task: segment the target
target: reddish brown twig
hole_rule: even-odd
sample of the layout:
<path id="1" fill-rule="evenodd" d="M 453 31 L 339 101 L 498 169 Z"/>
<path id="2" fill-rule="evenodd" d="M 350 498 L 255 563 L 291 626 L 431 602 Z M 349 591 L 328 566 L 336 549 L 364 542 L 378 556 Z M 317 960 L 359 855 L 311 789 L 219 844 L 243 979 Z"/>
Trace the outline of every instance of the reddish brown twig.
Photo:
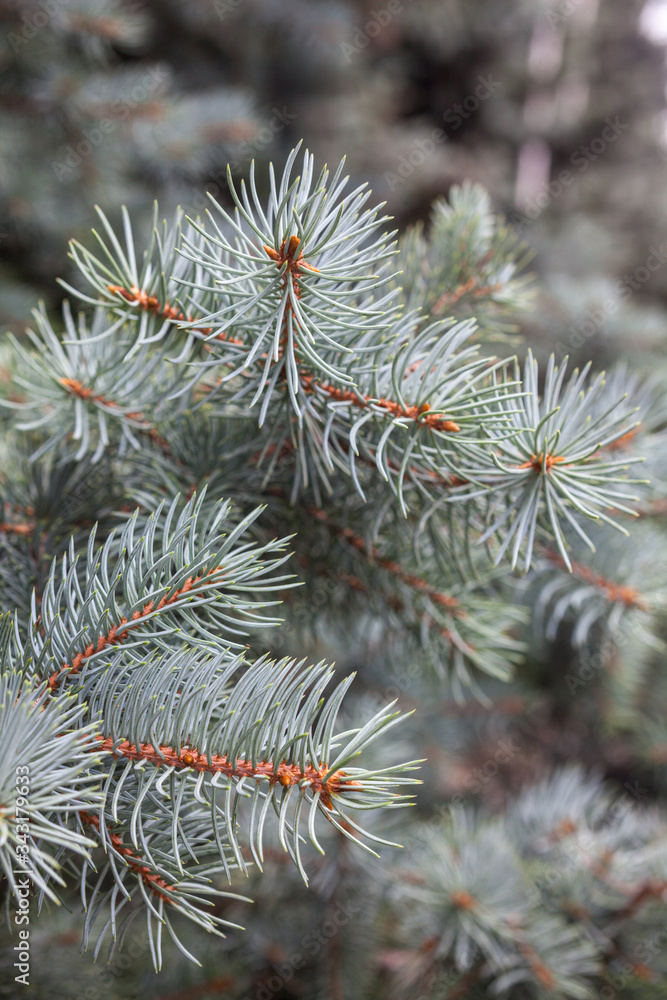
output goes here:
<path id="1" fill-rule="evenodd" d="M 128 289 L 123 286 L 115 285 L 108 285 L 108 290 L 119 295 L 128 302 L 138 305 L 142 309 L 166 320 L 174 322 L 186 321 L 193 322 L 193 318 L 186 315 L 168 303 L 161 304 L 157 297 L 149 294 L 135 286 Z M 230 336 L 222 331 L 213 338 L 242 346 L 246 346 L 241 339 Z M 193 327 L 194 331 L 207 335 L 212 333 L 212 327 Z"/>
<path id="2" fill-rule="evenodd" d="M 548 968 L 540 958 L 534 947 L 524 940 L 518 939 L 517 944 L 519 950 L 525 959 L 540 985 L 548 991 L 553 990 L 556 985 L 556 979 L 552 970 Z"/>
<path id="3" fill-rule="evenodd" d="M 476 904 L 474 897 L 466 890 L 456 890 L 450 894 L 450 899 L 452 903 L 457 909 L 468 910 L 473 909 Z"/>
<path id="4" fill-rule="evenodd" d="M 626 448 L 643 429 L 642 424 L 638 423 L 637 425 L 608 444 L 606 445 L 605 450 L 612 451 L 622 450 Z"/>
<path id="5" fill-rule="evenodd" d="M 203 983 L 193 984 L 185 987 L 176 991 L 166 994 L 162 994 L 155 1000 L 199 1000 L 199 998 L 213 994 L 217 997 L 221 994 L 226 993 L 236 985 L 236 980 L 229 976 L 225 975 L 217 975 Z"/>
<path id="6" fill-rule="evenodd" d="M 340 536 L 367 559 L 378 565 L 415 590 L 427 596 L 436 604 L 447 609 L 460 616 L 464 614 L 457 599 L 441 592 L 434 588 L 425 580 L 413 574 L 406 572 L 400 564 L 392 560 L 380 556 L 375 548 L 367 545 L 363 538 L 357 535 L 349 528 L 343 528 L 330 521 L 328 515 L 321 508 L 311 507 L 307 510 L 310 515 L 326 525 L 331 531 Z"/>
<path id="7" fill-rule="evenodd" d="M 542 452 L 538 455 L 534 455 L 527 461 L 520 464 L 517 468 L 522 469 L 526 469 L 530 468 L 537 473 L 541 473 L 546 466 L 546 472 L 550 472 L 554 466 L 565 462 L 564 456 L 557 456 L 547 453 L 546 460 Z"/>
<path id="8" fill-rule="evenodd" d="M 457 304 L 462 298 L 469 294 L 474 299 L 487 297 L 502 289 L 502 285 L 498 283 L 489 285 L 476 287 L 478 278 L 473 276 L 450 292 L 445 292 L 437 301 L 432 310 L 433 315 L 438 315 L 442 313 L 444 309 Z"/>
<path id="9" fill-rule="evenodd" d="M 303 260 L 303 253 L 299 250 L 300 238 L 293 234 L 288 241 L 284 239 L 278 251 L 264 244 L 263 248 L 269 257 L 281 268 L 287 264 L 282 280 L 282 286 L 284 291 L 291 285 L 292 292 L 296 298 L 301 298 L 301 290 L 298 283 L 302 267 L 317 273 L 318 269 Z M 279 358 L 283 356 L 288 340 L 288 332 L 290 316 L 294 318 L 294 324 L 298 326 L 294 317 L 294 312 L 291 300 L 288 296 L 285 306 L 282 324 Z M 286 377 L 284 368 L 281 377 Z"/>
<path id="10" fill-rule="evenodd" d="M 629 919 L 635 916 L 636 914 L 643 906 L 652 901 L 664 901 L 667 890 L 667 881 L 648 881 L 632 891 L 632 895 L 625 907 L 618 911 L 615 916 L 622 919 Z"/>
<path id="11" fill-rule="evenodd" d="M 565 456 L 559 456 L 548 453 L 546 455 L 546 460 L 544 460 L 544 453 L 533 454 L 530 459 L 517 466 L 517 468 L 522 469 L 532 468 L 535 472 L 540 473 L 546 468 L 546 472 L 550 472 L 554 466 L 564 463 L 567 465 Z M 612 452 L 623 449 L 634 439 L 641 429 L 641 425 L 638 425 L 607 444 L 596 453 L 596 455 L 606 452 Z"/>
<path id="12" fill-rule="evenodd" d="M 0 522 L 0 534 L 14 534 L 22 536 L 30 535 L 35 530 L 36 522 L 24 522 L 20 523 Z"/>
<path id="13" fill-rule="evenodd" d="M 165 891 L 175 891 L 174 887 L 169 884 L 165 879 L 146 865 L 143 858 L 131 848 L 123 844 L 122 839 L 118 834 L 111 833 L 107 830 L 108 839 L 116 852 L 125 858 L 129 867 L 140 876 L 142 880 L 152 893 L 177 907 L 177 902 L 165 894 Z M 94 828 L 100 833 L 100 824 L 99 817 L 83 811 L 78 813 L 83 823 Z"/>
<path id="14" fill-rule="evenodd" d="M 311 375 L 303 375 L 300 383 L 310 392 L 321 391 L 335 401 L 348 402 L 354 406 L 361 408 L 367 408 L 384 410 L 395 418 L 405 418 L 414 420 L 430 429 L 452 433 L 458 432 L 461 428 L 454 421 L 448 420 L 436 413 L 430 414 L 430 404 L 424 403 L 419 406 L 404 406 L 393 400 L 360 395 L 354 391 L 331 385 L 317 380 Z"/>
<path id="15" fill-rule="evenodd" d="M 650 610 L 649 605 L 636 588 L 625 585 L 617 584 L 578 562 L 572 562 L 572 574 L 585 582 L 589 583 L 601 591 L 611 602 L 619 602 L 628 607 L 634 607 L 646 611 Z M 567 568 L 561 556 L 551 550 L 547 550 L 546 555 L 549 560 L 560 568 Z"/>
<path id="16" fill-rule="evenodd" d="M 156 606 L 152 600 L 143 606 L 142 611 L 136 610 L 133 614 L 130 623 L 126 617 L 122 617 L 119 624 L 113 626 L 106 635 L 100 635 L 96 644 L 91 643 L 82 651 L 76 654 L 71 663 L 64 663 L 61 669 L 50 676 L 48 682 L 49 686 L 53 691 L 62 676 L 77 673 L 85 660 L 100 652 L 110 645 L 117 645 L 123 642 L 129 634 L 129 630 L 140 625 L 147 616 L 166 607 L 171 606 L 188 594 L 197 592 L 197 584 L 203 580 L 210 582 L 212 577 L 216 574 L 222 574 L 222 567 L 217 567 L 207 573 L 203 573 L 195 577 L 189 577 L 181 587 L 174 591 L 170 598 L 163 596 Z"/>
<path id="17" fill-rule="evenodd" d="M 190 768 L 199 772 L 222 773 L 229 777 L 268 780 L 271 785 L 279 784 L 288 787 L 306 780 L 314 793 L 319 792 L 321 801 L 328 809 L 332 808 L 331 796 L 336 795 L 351 787 L 362 788 L 361 782 L 348 779 L 344 771 L 339 770 L 326 777 L 328 769 L 327 763 L 322 763 L 317 767 L 307 764 L 302 770 L 298 765 L 265 761 L 255 763 L 241 758 L 231 761 L 224 756 L 200 754 L 195 748 L 185 748 L 177 751 L 168 746 L 154 747 L 146 742 L 135 746 L 126 740 L 116 745 L 112 738 L 102 739 L 101 745 L 95 747 L 96 752 L 106 752 L 132 760 L 144 760 L 154 764 L 182 770 Z"/>
<path id="18" fill-rule="evenodd" d="M 306 392 L 320 392 L 335 401 L 346 401 L 357 407 L 383 410 L 396 418 L 412 419 L 433 430 L 451 433 L 459 432 L 460 428 L 455 422 L 435 413 L 429 413 L 430 406 L 427 402 L 419 406 L 403 406 L 396 401 L 384 398 L 375 399 L 317 380 L 312 374 L 301 375 L 301 384 Z M 288 245 L 285 240 L 278 251 L 264 245 L 265 252 L 280 268 L 287 264 L 283 281 L 284 288 L 290 281 L 296 298 L 301 298 L 301 290 L 297 280 L 303 267 L 318 274 L 318 269 L 307 263 L 298 249 L 300 241 L 298 237 L 292 235 Z M 171 321 L 196 321 L 167 303 L 160 303 L 159 299 L 134 286 L 128 289 L 123 286 L 109 285 L 109 290 L 142 309 Z M 286 304 L 281 339 L 283 353 L 287 340 L 288 315 L 292 312 L 289 300 Z M 241 346 L 246 346 L 242 340 L 222 332 L 211 339 L 216 339 Z M 194 327 L 194 331 L 207 335 L 212 332 L 212 327 Z M 113 402 L 94 397 L 88 389 L 88 395 L 82 398 L 93 398 L 112 406 Z M 266 360 L 265 354 L 258 361 Z M 142 415 L 138 414 L 133 416 L 139 419 Z"/>
<path id="19" fill-rule="evenodd" d="M 60 384 L 80 399 L 91 401 L 114 411 L 123 413 L 122 406 L 114 400 L 99 394 L 95 394 L 91 388 L 86 386 L 79 380 L 65 377 L 58 378 Z M 123 412 L 125 417 L 136 422 L 142 431 L 146 433 L 164 449 L 168 451 L 169 447 L 165 439 L 161 437 L 155 428 L 140 411 L 134 412 Z"/>

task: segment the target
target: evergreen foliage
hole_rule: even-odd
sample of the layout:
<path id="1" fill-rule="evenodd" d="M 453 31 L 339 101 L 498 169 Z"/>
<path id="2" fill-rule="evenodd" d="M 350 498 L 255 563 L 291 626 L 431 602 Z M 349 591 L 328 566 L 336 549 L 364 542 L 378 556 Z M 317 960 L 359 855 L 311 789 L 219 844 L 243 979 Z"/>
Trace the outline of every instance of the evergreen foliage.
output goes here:
<path id="1" fill-rule="evenodd" d="M 27 342 L 12 338 L 2 387 L 3 455 L 0 590 L 3 613 L 0 727 L 3 754 L 0 842 L 9 926 L 20 897 L 11 878 L 19 844 L 40 905 L 67 899 L 63 886 L 78 885 L 84 911 L 84 946 L 121 945 L 140 916 L 156 970 L 173 944 L 195 961 L 205 935 L 248 924 L 251 949 L 302 890 L 291 873 L 273 871 L 285 858 L 318 899 L 364 898 L 387 947 L 383 964 L 377 940 L 341 971 L 339 996 L 437 996 L 593 997 L 663 918 L 667 881 L 664 816 L 618 799 L 597 778 L 568 767 L 525 789 L 500 817 L 461 806 L 427 824 L 408 820 L 412 793 L 437 799 L 404 708 L 438 700 L 456 714 L 503 697 L 503 685 L 524 662 L 529 646 L 561 642 L 570 692 L 590 679 L 574 672 L 600 647 L 612 658 L 635 645 L 647 675 L 664 648 L 660 579 L 645 573 L 632 524 L 659 496 L 636 469 L 643 453 L 659 474 L 664 419 L 655 387 L 620 369 L 610 378 L 551 359 L 542 374 L 534 358 L 493 357 L 490 347 L 511 343 L 513 313 L 530 303 L 525 251 L 476 185 L 465 185 L 435 205 L 428 235 L 417 228 L 395 242 L 364 186 L 348 190 L 343 163 L 330 173 L 297 147 L 262 199 L 252 166 L 246 183 L 229 182 L 234 209 L 212 202 L 206 218 L 162 220 L 156 205 L 151 232 L 134 231 L 126 209 L 121 234 L 104 216 L 91 246 L 74 241 L 70 254 L 82 277 L 67 288 L 82 301 L 80 316 L 66 303 L 60 328 L 41 308 Z M 628 973 L 639 984 L 665 974 L 661 949 Z M 14 771 L 29 766 L 30 786 L 23 823 Z M 256 919 L 243 908 L 248 880 L 255 898 L 271 900 Z M 335 650 L 360 674 L 341 677 L 329 663 Z"/>

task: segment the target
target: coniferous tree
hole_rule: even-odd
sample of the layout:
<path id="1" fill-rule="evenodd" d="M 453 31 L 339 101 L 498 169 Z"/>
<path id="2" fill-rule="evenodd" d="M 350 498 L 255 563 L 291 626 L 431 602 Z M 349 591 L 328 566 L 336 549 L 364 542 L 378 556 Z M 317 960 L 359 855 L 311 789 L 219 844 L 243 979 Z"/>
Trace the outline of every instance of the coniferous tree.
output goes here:
<path id="1" fill-rule="evenodd" d="M 305 962 L 304 982 L 328 996 L 589 997 L 622 975 L 633 991 L 659 983 L 666 960 L 658 943 L 667 886 L 664 819 L 574 766 L 526 787 L 501 814 L 445 801 L 429 783 L 433 748 L 466 738 L 460 722 L 473 706 L 503 701 L 506 682 L 523 669 L 517 715 L 540 713 L 531 644 L 561 643 L 563 686 L 573 694 L 595 680 L 594 655 L 638 661 L 649 674 L 663 648 L 659 573 L 648 576 L 645 552 L 661 544 L 647 523 L 632 525 L 660 493 L 646 483 L 642 454 L 659 482 L 665 416 L 656 387 L 619 368 L 610 378 L 551 359 L 542 373 L 530 353 L 524 363 L 490 354 L 512 334 L 511 315 L 531 303 L 525 249 L 479 187 L 465 184 L 435 205 L 429 229 L 414 228 L 396 244 L 365 186 L 350 189 L 342 164 L 331 172 L 295 148 L 282 175 L 270 171 L 264 200 L 252 164 L 246 183 L 229 182 L 233 212 L 213 200 L 207 218 L 161 220 L 157 205 L 151 232 L 134 231 L 128 210 L 117 233 L 102 212 L 94 239 L 70 248 L 82 280 L 68 287 L 83 311 L 65 305 L 60 328 L 42 308 L 26 343 L 12 338 L 3 358 L 2 685 L 2 860 L 9 927 L 22 898 L 12 873 L 23 867 L 35 890 L 34 907 L 53 907 L 78 885 L 85 947 L 121 946 L 140 917 L 156 969 L 174 946 L 195 958 L 209 931 L 237 941 L 239 920 L 248 927 L 249 957 L 231 956 L 230 996 L 247 992 L 263 941 L 278 931 L 287 950 L 286 907 L 309 908 L 308 898 L 325 902 L 322 929 L 346 908 L 334 969 L 319 948 Z M 510 731 L 500 730 L 499 747 L 480 767 L 478 784 L 514 752 Z M 616 671 L 618 711 L 636 711 L 628 669 Z M 450 735 L 427 705 L 436 701 L 452 710 Z M 248 882 L 260 904 L 256 917 L 244 905 Z M 405 808 L 414 793 L 422 815 L 414 822 Z M 314 883 L 305 897 L 296 880 Z"/>

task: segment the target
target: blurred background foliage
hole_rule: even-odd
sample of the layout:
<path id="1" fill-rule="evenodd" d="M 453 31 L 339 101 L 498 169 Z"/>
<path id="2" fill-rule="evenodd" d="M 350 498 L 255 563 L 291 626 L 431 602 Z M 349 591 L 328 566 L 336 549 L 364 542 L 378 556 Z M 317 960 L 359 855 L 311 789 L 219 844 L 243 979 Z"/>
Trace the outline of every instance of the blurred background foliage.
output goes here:
<path id="1" fill-rule="evenodd" d="M 87 239 L 98 204 L 117 225 L 122 203 L 128 206 L 137 230 L 149 225 L 154 198 L 167 218 L 178 204 L 192 217 L 206 209 L 206 191 L 229 207 L 225 164 L 240 178 L 253 158 L 259 167 L 282 161 L 302 136 L 318 161 L 333 164 L 344 154 L 354 183 L 368 182 L 400 228 L 428 219 L 432 201 L 465 179 L 479 181 L 533 251 L 539 290 L 533 311 L 516 318 L 517 329 L 542 359 L 552 352 L 602 369 L 622 360 L 663 387 L 667 372 L 667 127 L 666 86 L 667 2 L 640 0 L 368 0 L 0 0 L 0 316 L 2 329 L 21 333 L 38 298 L 55 318 L 63 293 L 54 280 L 80 281 L 66 254 L 68 238 Z M 538 578 L 531 579 L 533 607 L 554 621 L 551 643 L 535 643 L 515 683 L 485 685 L 490 707 L 441 701 L 424 721 L 420 753 L 427 749 L 422 815 L 450 796 L 471 797 L 493 812 L 552 768 L 575 760 L 615 781 L 628 803 L 660 800 L 667 792 L 667 738 L 664 725 L 667 685 L 659 641 L 649 650 L 638 631 L 629 629 L 619 647 L 603 645 L 599 663 L 582 663 L 562 629 L 567 601 L 556 613 Z M 410 994 L 412 955 L 386 941 L 422 940 L 414 925 L 394 926 L 371 876 L 341 843 L 322 863 L 309 894 L 277 855 L 259 886 L 248 935 L 225 942 L 196 942 L 203 968 L 189 967 L 174 956 L 159 981 L 152 974 L 145 941 L 137 936 L 133 958 L 116 958 L 108 971 L 79 958 L 76 919 L 62 914 L 45 920 L 35 935 L 34 995 L 60 998 L 147 997 L 167 999 L 256 996 L 293 949 L 317 959 L 317 982 L 295 971 L 267 996 L 378 996 L 398 969 Z M 666 503 L 658 497 L 645 512 L 644 540 L 619 543 L 604 555 L 612 567 L 634 558 L 635 583 L 659 586 Z M 414 677 L 392 672 L 370 686 L 416 705 L 430 701 Z M 431 983 L 429 997 L 475 996 L 473 980 L 462 986 L 452 977 Z M 630 978 L 613 996 L 664 996 L 664 972 L 645 995 Z M 328 945 L 302 942 L 335 920 L 340 931 Z M 357 973 L 336 971 L 342 953 Z M 421 848 L 407 845 L 408 860 L 428 849 L 429 837 Z M 652 627 L 658 639 L 667 633 L 661 617 Z M 348 918 L 363 905 L 364 923 Z"/>
<path id="2" fill-rule="evenodd" d="M 562 342 L 564 331 L 604 312 L 581 353 L 613 357 L 628 351 L 624 314 L 633 313 L 633 348 L 656 347 L 651 331 L 667 289 L 665 261 L 645 280 L 631 277 L 663 239 L 667 200 L 663 163 L 666 137 L 664 46 L 658 43 L 665 4 L 640 0 L 515 0 L 500 4 L 455 0 L 393 0 L 387 5 L 317 0 L 202 0 L 123 3 L 119 0 L 4 0 L 0 5 L 0 288 L 4 321 L 20 331 L 38 295 L 55 307 L 58 293 L 54 278 L 71 276 L 66 257 L 67 239 L 87 237 L 97 203 L 116 221 L 121 202 L 147 221 L 154 197 L 168 216 L 178 203 L 192 216 L 206 208 L 205 191 L 229 204 L 224 170 L 228 161 L 238 177 L 251 160 L 280 162 L 302 136 L 319 161 L 335 162 L 344 153 L 354 181 L 369 181 L 377 198 L 385 199 L 400 228 L 427 215 L 433 199 L 464 178 L 480 181 L 533 247 L 546 292 L 526 331 L 549 346 Z"/>

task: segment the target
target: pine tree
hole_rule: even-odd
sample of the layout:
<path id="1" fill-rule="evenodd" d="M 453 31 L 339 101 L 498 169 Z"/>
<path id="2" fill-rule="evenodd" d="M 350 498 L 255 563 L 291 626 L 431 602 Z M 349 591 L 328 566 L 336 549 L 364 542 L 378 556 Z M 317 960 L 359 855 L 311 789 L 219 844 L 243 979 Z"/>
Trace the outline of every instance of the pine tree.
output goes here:
<path id="1" fill-rule="evenodd" d="M 621 368 L 607 377 L 551 359 L 543 372 L 529 352 L 524 363 L 490 353 L 513 336 L 512 317 L 532 301 L 525 248 L 479 186 L 465 184 L 434 205 L 429 230 L 415 227 L 397 242 L 365 185 L 350 189 L 342 163 L 331 172 L 297 147 L 260 197 L 254 163 L 240 186 L 228 175 L 233 212 L 212 199 L 206 218 L 161 220 L 157 204 L 150 233 L 135 231 L 127 209 L 118 233 L 102 213 L 93 239 L 70 246 L 81 280 L 67 286 L 82 312 L 65 303 L 60 328 L 42 307 L 26 342 L 12 337 L 3 354 L 2 695 L 1 860 L 6 881 L 5 913 L 10 930 L 25 904 L 16 872 L 27 873 L 37 908 L 55 906 L 78 886 L 85 948 L 122 947 L 142 920 L 156 970 L 174 945 L 195 961 L 208 932 L 235 940 L 246 923 L 251 949 L 305 899 L 298 878 L 337 915 L 341 899 L 375 928 L 344 925 L 342 971 L 327 969 L 318 948 L 305 976 L 329 996 L 588 997 L 622 977 L 630 990 L 655 989 L 666 963 L 659 935 L 667 887 L 664 819 L 573 766 L 527 788 L 498 816 L 457 802 L 442 810 L 420 749 L 447 741 L 425 707 L 434 700 L 450 706 L 457 740 L 466 711 L 499 701 L 531 649 L 561 642 L 564 684 L 572 694 L 597 675 L 592 656 L 637 655 L 647 673 L 663 648 L 659 576 L 649 579 L 641 555 L 660 544 L 646 525 L 626 527 L 655 501 L 639 458 L 658 468 L 665 416 L 656 387 Z M 253 963 L 236 956 L 230 995 L 243 995 Z M 510 738 L 482 765 L 478 783 L 513 752 Z M 245 907 L 246 886 L 260 902 L 256 917 Z M 414 794 L 422 817 L 409 820 Z"/>

